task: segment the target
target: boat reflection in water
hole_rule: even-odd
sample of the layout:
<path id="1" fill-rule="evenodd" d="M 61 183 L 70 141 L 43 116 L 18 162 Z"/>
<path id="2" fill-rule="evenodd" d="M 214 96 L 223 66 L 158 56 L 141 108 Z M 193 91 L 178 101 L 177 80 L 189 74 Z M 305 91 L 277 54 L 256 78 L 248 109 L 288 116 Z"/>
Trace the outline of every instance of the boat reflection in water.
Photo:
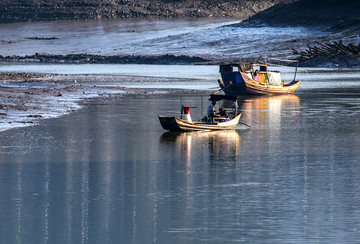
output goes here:
<path id="1" fill-rule="evenodd" d="M 176 158 L 179 156 L 189 164 L 193 160 L 199 161 L 202 160 L 224 160 L 236 161 L 240 147 L 240 136 L 237 130 L 231 130 L 227 131 L 220 131 L 198 132 L 167 132 L 163 133 L 160 139 L 160 143 L 165 146 L 171 146 Z"/>
<path id="2" fill-rule="evenodd" d="M 301 121 L 300 100 L 298 96 L 291 94 L 292 95 L 270 96 L 266 96 L 246 98 L 242 100 L 240 106 L 243 117 L 243 122 L 251 126 L 251 128 L 248 133 L 244 134 L 241 155 L 245 155 L 248 153 L 253 156 L 258 155 L 269 157 L 270 158 L 283 149 L 279 148 L 287 148 L 287 153 L 292 153 L 288 147 L 290 138 L 298 136 Z"/>
<path id="3" fill-rule="evenodd" d="M 243 115 L 243 119 L 257 125 L 261 127 L 268 127 L 280 129 L 283 120 L 289 115 L 293 116 L 298 114 L 300 107 L 300 99 L 294 93 L 289 95 L 252 97 L 241 99 L 239 99 L 239 108 Z"/>

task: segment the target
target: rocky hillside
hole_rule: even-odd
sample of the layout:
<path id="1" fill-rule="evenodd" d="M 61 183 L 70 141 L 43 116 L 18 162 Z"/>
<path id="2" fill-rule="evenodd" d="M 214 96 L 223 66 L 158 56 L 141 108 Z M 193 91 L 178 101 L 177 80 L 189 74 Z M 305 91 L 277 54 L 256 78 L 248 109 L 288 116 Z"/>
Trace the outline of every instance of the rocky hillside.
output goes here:
<path id="1" fill-rule="evenodd" d="M 111 19 L 119 18 L 121 19 L 136 18 L 177 18 L 200 17 L 230 17 L 245 18 L 270 7 L 277 3 L 289 0 L 2 0 L 0 4 L 0 23 L 38 21 L 61 20 Z"/>
<path id="2" fill-rule="evenodd" d="M 300 0 L 295 2 L 286 4 L 278 4 L 264 11 L 254 15 L 246 21 L 243 25 L 265 25 L 263 24 L 274 26 L 326 26 L 331 28 L 331 30 L 360 29 L 360 0 Z"/>

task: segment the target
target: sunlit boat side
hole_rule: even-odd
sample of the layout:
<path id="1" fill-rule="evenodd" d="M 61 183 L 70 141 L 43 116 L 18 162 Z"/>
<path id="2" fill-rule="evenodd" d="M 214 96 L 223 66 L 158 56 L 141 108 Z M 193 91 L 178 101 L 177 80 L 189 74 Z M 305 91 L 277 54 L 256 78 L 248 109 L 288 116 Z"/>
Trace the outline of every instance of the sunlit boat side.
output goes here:
<path id="1" fill-rule="evenodd" d="M 241 114 L 238 115 L 229 121 L 219 122 L 221 121 L 215 122 L 201 122 L 190 122 L 186 120 L 180 119 L 174 116 L 168 117 L 170 116 L 165 116 L 159 115 L 159 119 L 162 126 L 165 130 L 174 131 L 201 131 L 224 130 L 231 130 L 235 129 L 239 122 L 241 115 Z"/>
<path id="2" fill-rule="evenodd" d="M 241 76 L 245 83 L 246 87 L 246 93 L 249 94 L 253 94 L 258 95 L 263 94 L 267 95 L 268 94 L 290 94 L 295 92 L 298 88 L 300 84 L 300 81 L 293 81 L 288 84 L 280 85 L 270 85 L 266 83 L 262 84 L 259 82 L 248 77 L 245 73 L 241 72 L 240 71 Z"/>
<path id="3" fill-rule="evenodd" d="M 159 120 L 161 125 L 165 130 L 174 131 L 203 131 L 226 130 L 231 130 L 235 129 L 239 122 L 241 115 L 237 111 L 237 97 L 231 96 L 211 94 L 209 100 L 216 103 L 216 101 L 225 100 L 232 101 L 234 106 L 232 109 L 234 109 L 230 116 L 229 114 L 225 107 L 222 108 L 227 111 L 227 112 L 223 114 L 222 113 L 212 114 L 208 116 L 202 116 L 201 120 L 197 122 L 193 122 L 190 115 L 190 107 L 182 105 L 181 115 L 181 119 L 174 116 L 165 116 L 159 115 Z M 183 112 L 186 118 L 187 119 L 182 119 Z"/>

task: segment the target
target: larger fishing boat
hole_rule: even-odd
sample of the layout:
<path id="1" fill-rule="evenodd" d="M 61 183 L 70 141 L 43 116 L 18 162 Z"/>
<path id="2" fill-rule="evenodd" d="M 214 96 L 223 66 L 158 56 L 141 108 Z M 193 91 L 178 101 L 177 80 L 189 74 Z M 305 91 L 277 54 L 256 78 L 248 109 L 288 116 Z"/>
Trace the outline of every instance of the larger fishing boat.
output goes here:
<path id="1" fill-rule="evenodd" d="M 254 63 L 246 62 L 230 64 L 220 65 L 220 70 L 222 81 L 218 80 L 220 88 L 227 95 L 236 96 L 248 94 L 267 94 L 265 95 L 274 94 L 287 94 L 294 93 L 297 88 L 299 87 L 300 81 L 296 80 L 297 66 L 295 69 L 294 79 L 290 82 L 286 84 L 281 78 L 280 71 L 269 70 L 269 66 L 274 66 L 289 67 L 280 65 L 267 63 L 267 59 L 271 59 L 266 57 L 265 62 L 259 63 Z M 296 62 L 291 60 L 287 60 L 273 59 L 279 61 Z M 254 69 L 257 65 L 260 69 Z"/>

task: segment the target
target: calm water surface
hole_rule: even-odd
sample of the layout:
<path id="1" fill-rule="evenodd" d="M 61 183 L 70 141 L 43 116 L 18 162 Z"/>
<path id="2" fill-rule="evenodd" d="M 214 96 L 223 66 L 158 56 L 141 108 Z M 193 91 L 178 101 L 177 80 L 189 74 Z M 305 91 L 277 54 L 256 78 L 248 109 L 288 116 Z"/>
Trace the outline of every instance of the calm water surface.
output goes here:
<path id="1" fill-rule="evenodd" d="M 243 98 L 240 104 L 243 114 L 242 121 L 252 127 L 240 126 L 235 132 L 174 133 L 165 132 L 158 123 L 157 114 L 177 114 L 181 103 L 199 105 L 203 99 L 206 107 L 207 98 L 170 96 L 126 97 L 89 101 L 85 108 L 66 116 L 56 119 L 43 120 L 38 126 L 10 130 L 0 133 L 0 237 L 10 243 L 357 243 L 360 238 L 360 125 L 359 121 L 360 101 L 358 94 L 345 94 L 340 89 L 329 93 L 309 92 L 286 96 Z M 194 119 L 201 113 L 201 105 L 191 111 Z"/>

